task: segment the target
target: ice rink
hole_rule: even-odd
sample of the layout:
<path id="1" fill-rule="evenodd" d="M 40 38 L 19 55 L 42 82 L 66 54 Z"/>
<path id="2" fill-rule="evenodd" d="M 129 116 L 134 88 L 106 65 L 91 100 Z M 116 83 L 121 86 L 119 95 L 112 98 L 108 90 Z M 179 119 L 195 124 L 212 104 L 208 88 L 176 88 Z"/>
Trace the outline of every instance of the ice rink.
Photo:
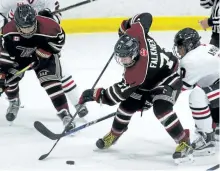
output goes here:
<path id="1" fill-rule="evenodd" d="M 33 126 L 34 121 L 38 120 L 42 122 L 54 132 L 59 133 L 63 132 L 63 127 L 62 123 L 58 118 L 50 100 L 43 88 L 41 88 L 39 83 L 32 71 L 27 71 L 24 78 L 20 83 L 20 93 L 21 101 L 24 106 L 20 111 L 17 118 L 11 127 L 5 118 L 5 114 L 8 104 L 4 95 L 0 99 L 0 106 L 1 110 L 0 121 L 0 171 L 60 171 L 93 170 L 194 170 L 205 170 L 219 163 L 219 151 L 214 156 L 204 157 L 195 157 L 195 163 L 188 165 L 176 166 L 172 159 L 172 153 L 174 152 L 176 145 L 166 132 L 151 110 L 144 113 L 143 117 L 140 117 L 140 113 L 135 114 L 129 126 L 129 130 L 123 135 L 116 145 L 109 149 L 101 151 L 96 148 L 95 143 L 97 139 L 102 137 L 110 130 L 113 119 L 112 118 L 85 129 L 77 133 L 72 136 L 61 139 L 57 146 L 47 159 L 43 161 L 37 160 L 41 155 L 47 153 L 53 145 L 53 141 L 48 139 L 37 132 Z M 87 88 L 91 88 L 93 84 L 108 60 L 112 53 L 114 45 L 117 39 L 117 33 L 102 33 L 100 34 L 83 34 L 67 35 L 67 40 L 62 53 L 62 57 L 63 67 L 68 67 L 81 91 Z M 185 92 L 180 95 L 175 108 L 180 120 L 185 128 L 189 128 L 193 132 L 193 127 L 194 123 L 188 105 L 188 92 Z M 123 68 L 113 59 L 97 86 L 107 87 L 117 81 L 120 81 Z M 98 103 L 93 102 L 88 104 L 89 113 L 85 119 L 89 121 L 111 113 L 115 111 L 117 107 L 100 106 Z M 151 35 L 161 46 L 172 50 L 173 40 L 175 32 L 152 32 Z M 210 38 L 210 32 L 201 31 L 200 33 L 202 37 L 202 42 L 208 43 Z M 65 160 L 74 160 L 76 165 L 67 165 Z M 77 126 L 85 122 L 78 119 Z M 73 115 L 76 111 L 71 108 Z"/>

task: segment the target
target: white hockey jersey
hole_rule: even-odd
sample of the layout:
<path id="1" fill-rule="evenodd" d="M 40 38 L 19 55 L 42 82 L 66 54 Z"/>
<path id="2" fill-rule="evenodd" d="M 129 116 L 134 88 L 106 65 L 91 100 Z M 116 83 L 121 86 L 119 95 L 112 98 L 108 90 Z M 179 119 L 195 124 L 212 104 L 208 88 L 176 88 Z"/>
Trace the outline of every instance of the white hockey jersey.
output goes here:
<path id="1" fill-rule="evenodd" d="M 180 61 L 181 73 L 182 71 L 184 85 L 183 86 L 183 90 L 194 88 L 195 84 L 201 87 L 207 87 L 211 85 L 218 79 L 219 79 L 220 61 L 220 50 L 216 47 L 212 45 L 208 44 L 209 45 L 201 45 L 195 49 L 187 53 Z"/>
<path id="2" fill-rule="evenodd" d="M 52 11 L 54 11 L 58 9 L 59 7 L 59 1 L 57 0 L 0 0 L 0 13 L 4 15 L 4 16 L 10 20 L 13 19 L 15 10 L 20 4 L 28 4 L 32 6 L 36 11 L 37 12 L 46 8 L 48 8 Z M 60 14 L 57 15 L 60 21 Z"/>

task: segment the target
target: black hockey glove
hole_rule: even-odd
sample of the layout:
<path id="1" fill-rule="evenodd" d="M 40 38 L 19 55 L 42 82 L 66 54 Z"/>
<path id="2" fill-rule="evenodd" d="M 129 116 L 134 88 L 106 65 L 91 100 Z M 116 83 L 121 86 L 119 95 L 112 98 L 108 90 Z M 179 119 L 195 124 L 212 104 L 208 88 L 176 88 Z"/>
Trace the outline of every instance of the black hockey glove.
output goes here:
<path id="1" fill-rule="evenodd" d="M 103 95 L 103 94 L 105 90 L 106 89 L 100 88 L 96 88 L 98 89 L 88 89 L 84 91 L 80 97 L 79 102 L 77 103 L 82 104 L 83 104 L 90 101 L 95 101 L 99 103 L 102 95 Z"/>
<path id="2" fill-rule="evenodd" d="M 38 15 L 46 17 L 53 19 L 53 15 L 50 9 L 47 8 L 38 12 Z"/>
<path id="3" fill-rule="evenodd" d="M 5 74 L 0 72 L 0 97 L 3 92 L 4 92 L 6 79 L 6 75 Z"/>
<path id="4" fill-rule="evenodd" d="M 130 24 L 130 20 L 132 19 L 130 19 L 126 20 L 122 21 L 122 22 L 119 29 L 118 28 L 118 33 L 119 37 L 120 37 L 126 33 L 126 30 L 130 28 L 131 27 Z"/>

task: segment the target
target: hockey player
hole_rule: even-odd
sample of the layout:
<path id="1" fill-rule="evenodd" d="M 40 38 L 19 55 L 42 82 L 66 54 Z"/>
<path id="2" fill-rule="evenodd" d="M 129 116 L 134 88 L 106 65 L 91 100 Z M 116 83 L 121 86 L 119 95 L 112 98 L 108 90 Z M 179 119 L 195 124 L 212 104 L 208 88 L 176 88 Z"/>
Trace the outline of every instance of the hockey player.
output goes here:
<path id="1" fill-rule="evenodd" d="M 180 64 L 182 74 L 183 84 L 183 89 L 193 89 L 189 97 L 189 105 L 198 130 L 198 138 L 192 143 L 193 149 L 194 147 L 196 153 L 198 152 L 200 153 L 207 152 L 210 154 L 214 153 L 215 142 L 214 137 L 214 133 L 212 127 L 212 118 L 210 114 L 218 116 L 219 114 L 219 98 L 220 94 L 219 87 L 219 80 L 220 52 L 218 48 L 210 44 L 206 45 L 200 43 L 200 37 L 197 31 L 191 28 L 184 28 L 177 33 L 174 39 L 176 50 L 180 57 L 181 57 Z"/>
<path id="2" fill-rule="evenodd" d="M 152 15 L 148 13 L 142 13 L 122 22 L 119 33 L 121 36 L 115 45 L 114 52 L 116 61 L 123 66 L 125 70 L 122 81 L 115 84 L 106 89 L 102 88 L 88 89 L 83 92 L 79 101 L 80 104 L 84 104 L 85 102 L 94 101 L 112 106 L 118 103 L 120 103 L 115 116 L 111 130 L 102 138 L 97 141 L 96 144 L 98 148 L 103 149 L 108 148 L 114 144 L 124 132 L 128 129 L 128 125 L 133 114 L 140 109 L 143 109 L 146 101 L 152 103 L 153 109 L 155 115 L 175 142 L 179 144 L 174 152 L 173 157 L 177 163 L 183 161 L 181 160 L 191 159 L 193 150 L 190 145 L 189 134 L 183 128 L 176 114 L 173 110 L 173 106 L 181 90 L 182 82 L 178 73 L 177 74 L 178 60 L 172 53 L 164 51 L 148 33 L 152 23 Z"/>
<path id="3" fill-rule="evenodd" d="M 45 16 L 53 19 L 57 22 L 60 23 L 61 18 L 61 14 L 57 13 L 53 15 L 51 12 L 59 9 L 59 2 L 55 0 L 24 0 L 20 1 L 16 0 L 1 0 L 0 5 L 0 28 L 8 22 L 14 18 L 14 12 L 17 6 L 21 5 L 22 4 L 28 4 L 34 8 L 37 13 L 38 11 L 38 15 Z M 62 58 L 63 57 L 59 58 L 61 60 L 62 72 L 62 87 L 69 100 L 73 106 L 77 110 L 79 106 L 78 101 L 79 96 L 80 96 L 78 88 L 75 82 L 72 77 L 72 76 L 64 65 L 62 63 Z M 80 117 L 84 117 L 88 112 L 86 106 L 83 106 L 78 113 L 79 118 Z"/>
<path id="4" fill-rule="evenodd" d="M 3 84 L 16 72 L 22 69 L 31 63 L 36 62 L 33 68 L 41 85 L 46 91 L 58 113 L 57 114 L 63 122 L 64 126 L 66 127 L 72 117 L 71 117 L 66 97 L 64 93 L 60 79 L 61 77 L 61 70 L 58 56 L 65 42 L 65 34 L 60 25 L 53 20 L 52 19 L 40 16 L 36 16 L 35 10 L 29 5 L 25 4 L 25 5 L 18 6 L 14 14 L 14 19 L 7 23 L 2 29 L 2 41 L 0 61 L 0 87 L 1 93 L 5 92 L 8 97 L 10 104 L 8 113 L 15 114 L 6 116 L 8 120 L 14 120 L 20 105 L 19 94 L 19 82 L 22 78 L 24 74 L 14 80 L 8 85 Z M 71 129 L 75 126 L 72 122 L 67 129 Z"/>

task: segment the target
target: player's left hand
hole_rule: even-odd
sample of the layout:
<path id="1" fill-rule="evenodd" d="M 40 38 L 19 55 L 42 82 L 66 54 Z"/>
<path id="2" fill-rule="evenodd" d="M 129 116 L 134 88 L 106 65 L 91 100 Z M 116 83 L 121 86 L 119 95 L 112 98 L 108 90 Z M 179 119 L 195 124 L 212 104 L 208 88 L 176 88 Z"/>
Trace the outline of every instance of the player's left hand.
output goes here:
<path id="1" fill-rule="evenodd" d="M 104 92 L 104 89 L 102 88 L 98 88 L 96 89 L 88 89 L 84 91 L 80 97 L 79 102 L 77 103 L 82 104 L 83 104 L 90 101 L 95 101 L 99 102 L 101 97 Z"/>
<path id="2" fill-rule="evenodd" d="M 46 59 L 52 56 L 52 54 L 51 53 L 44 50 L 40 48 L 38 49 L 36 49 L 36 53 L 37 57 Z"/>
<path id="3" fill-rule="evenodd" d="M 53 18 L 53 15 L 50 9 L 49 8 L 45 8 L 47 9 L 44 9 L 38 12 L 38 15 L 43 16 L 50 18 Z"/>
<path id="4" fill-rule="evenodd" d="M 206 19 L 204 19 L 200 21 L 199 22 L 202 28 L 206 31 L 206 29 L 210 27 L 208 24 L 208 18 Z"/>

